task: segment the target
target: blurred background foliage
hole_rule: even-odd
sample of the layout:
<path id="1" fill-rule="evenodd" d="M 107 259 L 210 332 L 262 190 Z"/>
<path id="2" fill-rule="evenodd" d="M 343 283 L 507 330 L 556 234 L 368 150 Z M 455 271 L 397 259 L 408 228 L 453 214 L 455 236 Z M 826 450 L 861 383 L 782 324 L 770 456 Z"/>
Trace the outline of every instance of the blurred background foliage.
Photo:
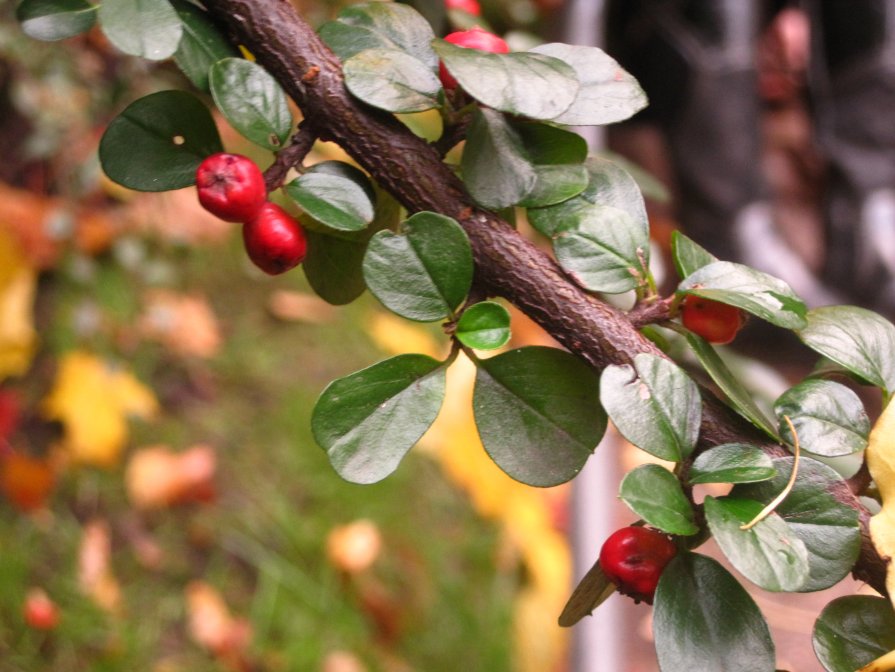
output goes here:
<path id="1" fill-rule="evenodd" d="M 129 192 L 103 178 L 95 154 L 105 124 L 127 103 L 154 90 L 189 87 L 173 63 L 152 64 L 118 55 L 98 30 L 60 43 L 38 43 L 22 35 L 13 17 L 15 1 L 0 4 L 0 273 L 0 672 L 271 670 L 320 670 L 326 672 L 564 670 L 566 642 L 555 623 L 568 589 L 571 568 L 564 531 L 567 489 L 540 491 L 518 485 L 496 470 L 481 451 L 468 409 L 471 371 L 457 365 L 443 419 L 386 483 L 360 487 L 340 480 L 310 435 L 310 410 L 326 383 L 395 352 L 437 352 L 446 342 L 437 329 L 410 326 L 386 316 L 368 296 L 347 307 L 330 307 L 312 296 L 300 271 L 270 279 L 246 261 L 238 227 L 215 220 L 198 206 L 192 189 L 159 194 Z M 485 4 L 485 18 L 498 30 L 525 36 L 551 4 L 509 0 Z M 248 154 L 265 167 L 272 157 L 246 144 L 219 119 L 227 150 Z M 300 8 L 315 25 L 335 15 L 335 3 L 302 2 Z M 517 315 L 514 344 L 544 341 L 544 336 Z M 320 144 L 310 161 L 341 157 L 335 148 Z M 446 21 L 442 6 L 430 2 L 423 10 L 437 21 Z"/>

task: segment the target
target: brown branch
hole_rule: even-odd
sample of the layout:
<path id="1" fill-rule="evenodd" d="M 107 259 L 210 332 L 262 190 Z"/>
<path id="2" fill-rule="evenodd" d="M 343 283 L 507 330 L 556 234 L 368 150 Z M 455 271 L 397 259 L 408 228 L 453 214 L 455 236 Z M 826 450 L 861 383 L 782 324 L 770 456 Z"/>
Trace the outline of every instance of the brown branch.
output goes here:
<path id="1" fill-rule="evenodd" d="M 298 131 L 293 135 L 291 143 L 277 153 L 274 163 L 265 170 L 264 175 L 265 182 L 268 192 L 278 189 L 283 183 L 289 170 L 294 167 L 300 165 L 313 146 L 318 137 L 304 121 L 299 124 Z"/>
<path id="2" fill-rule="evenodd" d="M 211 15 L 225 23 L 299 105 L 310 128 L 322 139 L 336 142 L 412 213 L 425 210 L 442 213 L 458 220 L 469 236 L 476 265 L 476 283 L 489 294 L 505 297 L 549 332 L 561 344 L 599 370 L 611 364 L 627 364 L 638 353 L 664 354 L 652 343 L 642 336 L 622 312 L 579 289 L 548 256 L 493 214 L 476 206 L 459 180 L 443 162 L 435 148 L 413 134 L 393 116 L 367 106 L 348 95 L 343 82 L 340 62 L 287 0 L 203 0 Z M 761 434 L 716 399 L 706 394 L 699 448 L 738 440 L 760 445 L 767 443 Z M 866 546 L 855 572 L 879 591 L 885 585 L 879 570 L 881 561 L 871 546 Z M 852 495 L 849 504 L 861 511 L 866 523 L 866 512 Z"/>

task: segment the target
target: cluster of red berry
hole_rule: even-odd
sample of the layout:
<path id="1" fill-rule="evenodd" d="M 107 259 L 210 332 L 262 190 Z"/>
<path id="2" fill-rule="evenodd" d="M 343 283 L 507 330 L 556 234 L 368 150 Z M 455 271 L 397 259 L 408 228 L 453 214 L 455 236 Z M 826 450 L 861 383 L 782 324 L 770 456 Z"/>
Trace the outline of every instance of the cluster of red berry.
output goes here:
<path id="1" fill-rule="evenodd" d="M 248 257 L 263 271 L 272 275 L 280 274 L 298 265 L 305 257 L 307 246 L 305 234 L 298 222 L 278 205 L 269 201 L 263 174 L 260 169 L 250 158 L 236 154 L 218 153 L 205 158 L 197 169 L 196 180 L 199 201 L 208 211 L 224 220 L 243 223 L 243 238 Z"/>

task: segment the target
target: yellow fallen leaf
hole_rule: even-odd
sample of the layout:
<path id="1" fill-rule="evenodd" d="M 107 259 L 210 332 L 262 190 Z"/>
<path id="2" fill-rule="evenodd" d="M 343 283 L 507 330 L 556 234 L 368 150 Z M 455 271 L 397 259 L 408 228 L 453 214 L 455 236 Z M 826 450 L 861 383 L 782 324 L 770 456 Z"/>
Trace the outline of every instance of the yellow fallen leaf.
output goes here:
<path id="1" fill-rule="evenodd" d="M 247 620 L 233 616 L 221 594 L 213 586 L 201 581 L 192 581 L 185 590 L 189 633 L 193 641 L 213 654 L 228 668 L 241 671 L 250 668 L 246 663 L 246 653 L 251 640 L 251 628 Z"/>
<path id="2" fill-rule="evenodd" d="M 128 437 L 127 416 L 149 418 L 157 411 L 158 404 L 154 395 L 125 369 L 114 366 L 88 353 L 75 351 L 64 356 L 60 361 L 54 387 L 43 401 L 43 411 L 47 417 L 61 421 L 65 428 L 64 447 L 76 463 L 107 467 L 112 467 L 118 463 Z"/>
<path id="3" fill-rule="evenodd" d="M 118 613 L 121 601 L 121 591 L 120 586 L 111 569 L 111 540 L 108 523 L 102 520 L 95 520 L 88 523 L 84 529 L 78 557 L 78 583 L 82 591 L 92 599 L 100 607 L 113 614 Z"/>
<path id="4" fill-rule="evenodd" d="M 891 561 L 895 554 L 895 404 L 889 403 L 876 422 L 870 433 L 865 456 L 870 473 L 877 485 L 882 502 L 882 509 L 870 519 L 870 532 L 873 543 L 880 556 L 887 561 L 886 584 L 891 600 L 895 594 L 895 570 Z"/>
<path id="5" fill-rule="evenodd" d="M 895 650 L 882 656 L 861 668 L 856 672 L 892 672 L 895 668 Z"/>
<path id="6" fill-rule="evenodd" d="M 8 233 L 0 227 L 0 381 L 9 376 L 18 376 L 26 372 L 32 360 L 36 345 L 36 334 L 33 324 L 33 310 L 36 286 L 36 271 L 25 258 L 21 249 Z"/>
<path id="7" fill-rule="evenodd" d="M 334 528 L 328 535 L 326 543 L 328 558 L 335 567 L 347 573 L 358 573 L 370 567 L 379 556 L 382 548 L 382 539 L 378 527 L 370 520 L 359 520 L 351 523 Z"/>
<path id="8" fill-rule="evenodd" d="M 215 315 L 207 300 L 200 296 L 181 294 L 167 290 L 156 289 L 148 292 L 144 298 L 145 306 L 138 323 L 138 330 L 143 337 L 160 343 L 169 350 L 180 355 L 206 358 L 213 357 L 219 351 L 221 343 L 220 329 Z"/>
<path id="9" fill-rule="evenodd" d="M 160 508 L 177 504 L 208 501 L 214 497 L 214 477 L 216 469 L 216 455 L 211 446 L 200 444 L 181 452 L 175 452 L 163 445 L 144 447 L 134 452 L 128 464 L 125 480 L 129 498 L 136 508 L 145 510 Z"/>

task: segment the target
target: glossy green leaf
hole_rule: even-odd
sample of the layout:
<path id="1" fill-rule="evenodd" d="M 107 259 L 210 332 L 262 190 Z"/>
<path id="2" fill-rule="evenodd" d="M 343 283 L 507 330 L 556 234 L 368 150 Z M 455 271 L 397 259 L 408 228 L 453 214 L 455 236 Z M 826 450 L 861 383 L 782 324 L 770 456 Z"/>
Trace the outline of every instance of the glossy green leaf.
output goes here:
<path id="1" fill-rule="evenodd" d="M 325 226 L 340 231 L 359 231 L 365 229 L 373 220 L 375 213 L 375 193 L 369 179 L 363 172 L 351 165 L 340 161 L 327 161 L 315 165 L 302 175 L 286 185 L 285 191 L 306 213 Z"/>
<path id="2" fill-rule="evenodd" d="M 408 113 L 425 111 L 439 106 L 438 96 L 441 90 L 441 84 L 436 74 L 423 62 L 404 52 L 392 49 L 369 49 L 356 54 L 344 62 L 345 83 L 352 95 L 370 105 L 393 113 Z"/>
<path id="3" fill-rule="evenodd" d="M 619 432 L 634 445 L 662 459 L 678 462 L 691 453 L 697 441 L 701 417 L 701 401 L 697 386 L 677 365 L 662 357 L 643 353 L 635 356 L 633 365 L 612 365 L 604 369 L 600 383 L 600 400 Z"/>
<path id="4" fill-rule="evenodd" d="M 177 49 L 183 33 L 182 24 L 175 10 L 167 0 L 115 0 L 104 2 L 99 6 L 98 17 L 103 32 L 112 44 L 125 53 L 151 60 L 163 60 L 174 55 Z"/>
<path id="5" fill-rule="evenodd" d="M 371 239 L 363 264 L 364 277 L 371 292 L 390 310 L 408 319 L 420 321 L 432 321 L 449 318 L 466 297 L 472 282 L 473 266 L 472 253 L 466 234 L 456 221 L 448 217 L 429 212 L 420 212 L 403 222 L 401 235 L 386 230 L 378 233 Z"/>
<path id="6" fill-rule="evenodd" d="M 584 362 L 565 351 L 546 347 L 525 347 L 479 361 L 473 399 L 473 408 L 477 427 L 485 449 L 497 465 L 512 477 L 529 485 L 550 486 L 568 481 L 578 473 L 601 439 L 606 427 L 606 417 L 599 404 L 597 376 Z"/>
<path id="7" fill-rule="evenodd" d="M 665 569 L 658 583 L 653 610 L 653 630 L 659 665 L 662 672 L 775 672 L 775 650 L 767 624 L 754 601 L 736 579 L 715 560 L 698 554 L 684 553 L 673 559 Z"/>
<path id="8" fill-rule="evenodd" d="M 110 179 L 126 187 L 141 191 L 162 191 L 182 188 L 195 183 L 195 172 L 202 160 L 210 154 L 222 151 L 221 140 L 210 112 L 201 101 L 191 94 L 181 91 L 162 91 L 138 99 L 121 112 L 108 126 L 100 142 L 99 157 L 103 170 Z"/>
<path id="9" fill-rule="evenodd" d="M 527 52 L 498 54 L 460 47 L 439 39 L 433 42 L 432 46 L 446 68 L 464 90 L 473 98 L 483 104 L 496 110 L 533 119 L 548 120 L 558 116 L 569 108 L 577 95 L 580 88 L 575 70 L 561 60 L 544 55 Z"/>
<path id="10" fill-rule="evenodd" d="M 849 454 L 863 450 L 867 445 L 867 439 L 871 426 L 869 418 L 859 397 L 849 388 L 833 381 L 818 379 L 808 379 L 788 390 L 775 402 L 775 412 L 781 423 L 781 436 L 791 445 L 795 440 L 782 416 L 788 416 L 794 425 L 802 449 L 811 453 L 831 457 Z"/>
<path id="11" fill-rule="evenodd" d="M 578 126 L 601 125 L 614 123 L 628 118 L 647 105 L 647 97 L 635 78 L 621 67 L 618 63 L 599 48 L 558 43 L 549 43 L 532 48 L 529 53 L 538 53 L 556 58 L 568 64 L 573 68 L 580 83 L 580 89 L 571 106 L 565 111 L 552 119 L 555 123 Z"/>
<path id="12" fill-rule="evenodd" d="M 744 265 L 725 261 L 717 261 L 702 267 L 688 276 L 680 284 L 677 290 L 735 306 L 778 326 L 790 329 L 799 329 L 805 326 L 806 306 L 785 282 L 767 274 Z"/>
<path id="13" fill-rule="evenodd" d="M 630 509 L 648 524 L 670 534 L 679 535 L 694 535 L 700 530 L 695 523 L 694 511 L 686 497 L 678 480 L 672 473 L 660 465 L 646 464 L 638 467 L 628 473 L 620 484 L 619 497 Z"/>
<path id="14" fill-rule="evenodd" d="M 16 8 L 16 18 L 21 25 L 23 32 L 31 38 L 44 41 L 55 41 L 65 39 L 87 31 L 95 24 L 98 7 L 83 0 L 23 0 Z"/>
<path id="15" fill-rule="evenodd" d="M 273 151 L 282 148 L 292 129 L 292 120 L 285 94 L 275 79 L 256 63 L 240 58 L 226 58 L 214 64 L 210 72 L 209 83 L 214 100 L 223 115 L 235 129 L 253 143 Z"/>
<path id="16" fill-rule="evenodd" d="M 746 531 L 739 528 L 750 521 L 764 508 L 761 503 L 753 500 L 733 497 L 719 499 L 709 496 L 704 500 L 704 509 L 709 528 L 719 546 L 735 569 L 764 590 L 792 592 L 797 591 L 807 582 L 809 575 L 808 553 L 804 543 L 777 513 L 773 513 Z"/>
<path id="17" fill-rule="evenodd" d="M 851 570 L 860 550 L 861 539 L 857 510 L 840 501 L 830 492 L 834 490 L 848 491 L 840 476 L 831 467 L 803 455 L 800 459 L 798 477 L 793 489 L 776 509 L 777 514 L 787 523 L 790 529 L 804 544 L 808 553 L 810 576 L 799 590 L 805 592 L 825 589 L 841 581 Z M 785 457 L 773 460 L 778 472 L 773 479 L 766 482 L 740 486 L 734 489 L 734 495 L 768 503 L 783 489 L 790 475 L 793 459 Z"/>
<path id="18" fill-rule="evenodd" d="M 811 310 L 808 314 L 807 324 L 797 335 L 810 348 L 839 364 L 863 380 L 882 389 L 889 397 L 895 390 L 895 327 L 883 317 L 869 310 L 854 306 L 829 306 Z"/>
<path id="19" fill-rule="evenodd" d="M 183 25 L 183 34 L 174 58 L 176 63 L 195 86 L 202 91 L 209 91 L 209 72 L 212 66 L 221 59 L 238 56 L 239 52 L 224 36 L 206 12 L 187 0 L 170 0 Z"/>
<path id="20" fill-rule="evenodd" d="M 739 443 L 730 443 L 717 446 L 703 452 L 696 457 L 691 466 L 688 480 L 691 485 L 707 483 L 748 483 L 767 480 L 774 477 L 777 473 L 770 456 L 757 447 Z"/>
<path id="21" fill-rule="evenodd" d="M 673 231 L 671 237 L 671 251 L 675 267 L 680 278 L 686 278 L 703 267 L 718 261 L 716 257 L 679 231 Z"/>
<path id="22" fill-rule="evenodd" d="M 688 332 L 685 337 L 693 352 L 711 378 L 720 388 L 733 408 L 745 418 L 772 438 L 778 439 L 776 426 L 758 406 L 752 397 L 739 380 L 730 370 L 712 346 L 698 335 Z"/>
<path id="23" fill-rule="evenodd" d="M 616 586 L 606 576 L 597 560 L 576 586 L 559 617 L 558 624 L 562 627 L 571 627 L 585 617 L 589 615 L 603 602 L 616 592 Z"/>
<path id="24" fill-rule="evenodd" d="M 508 342 L 510 337 L 510 314 L 502 305 L 488 300 L 474 304 L 465 310 L 458 321 L 455 335 L 460 342 L 467 346 L 475 349 L 486 350 L 500 348 Z"/>
<path id="25" fill-rule="evenodd" d="M 416 10 L 406 4 L 383 2 L 368 2 L 350 6 L 341 11 L 337 20 L 323 25 L 320 29 L 320 35 L 328 45 L 344 62 L 362 51 L 370 49 L 392 49 L 404 52 L 428 66 L 433 72 L 437 70 L 438 60 L 430 44 L 435 36 L 430 25 Z"/>
<path id="26" fill-rule="evenodd" d="M 536 180 L 533 188 L 519 204 L 523 207 L 546 206 L 562 202 L 579 194 L 588 186 L 589 174 L 584 162 L 587 157 L 587 144 L 580 135 L 546 124 L 529 122 L 517 124 L 515 127 L 521 138 L 525 151 L 535 170 Z"/>
<path id="27" fill-rule="evenodd" d="M 535 188 L 538 178 L 536 171 L 525 151 L 521 137 L 501 113 L 487 109 L 475 109 L 467 134 L 467 142 L 461 160 L 461 172 L 468 191 L 478 203 L 493 209 L 500 209 L 518 203 Z"/>
<path id="28" fill-rule="evenodd" d="M 317 401 L 312 416 L 312 429 L 316 440 L 326 451 L 333 466 L 343 479 L 356 483 L 373 483 L 381 480 L 393 472 L 405 455 L 422 436 L 436 418 L 444 397 L 446 376 L 443 363 L 425 355 L 407 354 L 389 359 L 330 383 Z"/>
<path id="29" fill-rule="evenodd" d="M 668 188 L 658 177 L 641 165 L 622 155 L 607 149 L 600 149 L 595 155 L 611 162 L 630 175 L 636 183 L 643 197 L 659 203 L 670 203 L 671 195 Z"/>
<path id="30" fill-rule="evenodd" d="M 311 288 L 323 299 L 329 303 L 336 305 L 348 304 L 360 296 L 366 289 L 362 266 L 367 247 L 368 240 L 354 240 L 342 238 L 311 230 L 306 228 L 307 252 L 302 267 Z"/>
<path id="31" fill-rule="evenodd" d="M 813 646 L 816 656 L 827 672 L 854 672 L 895 648 L 895 614 L 889 601 L 883 597 L 867 595 L 848 595 L 834 600 L 826 605 L 814 625 L 813 636 Z"/>

